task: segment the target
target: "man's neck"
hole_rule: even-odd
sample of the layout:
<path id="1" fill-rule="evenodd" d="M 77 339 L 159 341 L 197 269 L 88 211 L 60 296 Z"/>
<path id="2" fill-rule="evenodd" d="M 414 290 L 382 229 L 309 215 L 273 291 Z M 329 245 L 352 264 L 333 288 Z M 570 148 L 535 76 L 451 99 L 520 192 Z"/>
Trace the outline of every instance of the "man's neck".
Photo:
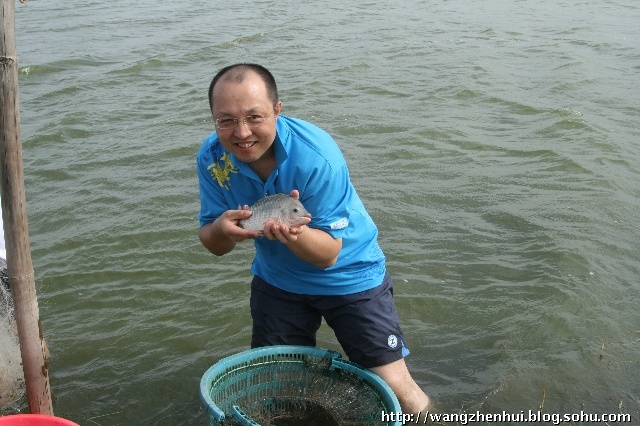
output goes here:
<path id="1" fill-rule="evenodd" d="M 265 182 L 276 167 L 276 160 L 275 153 L 272 148 L 262 157 L 256 161 L 249 164 L 250 168 Z"/>

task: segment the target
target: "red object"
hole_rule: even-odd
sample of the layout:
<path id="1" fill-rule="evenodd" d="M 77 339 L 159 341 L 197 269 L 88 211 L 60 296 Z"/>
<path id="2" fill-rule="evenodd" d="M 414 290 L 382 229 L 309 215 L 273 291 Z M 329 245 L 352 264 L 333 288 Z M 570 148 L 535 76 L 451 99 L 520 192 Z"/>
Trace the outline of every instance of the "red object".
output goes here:
<path id="1" fill-rule="evenodd" d="M 54 416 L 35 414 L 19 414 L 17 415 L 12 415 L 0 417 L 0 426 L 79 426 L 78 424 L 68 420 Z"/>

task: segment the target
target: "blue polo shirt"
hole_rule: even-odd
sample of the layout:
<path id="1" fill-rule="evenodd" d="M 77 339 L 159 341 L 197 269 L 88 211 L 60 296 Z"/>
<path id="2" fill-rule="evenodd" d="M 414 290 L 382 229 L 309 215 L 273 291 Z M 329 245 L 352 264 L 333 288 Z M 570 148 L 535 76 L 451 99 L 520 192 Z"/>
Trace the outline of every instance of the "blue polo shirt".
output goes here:
<path id="1" fill-rule="evenodd" d="M 298 258 L 282 243 L 264 238 L 254 238 L 256 253 L 250 272 L 279 288 L 295 293 L 313 295 L 340 295 L 357 293 L 378 286 L 385 276 L 385 258 L 377 242 L 378 231 L 351 183 L 346 163 L 338 146 L 329 134 L 308 122 L 280 115 L 276 124 L 277 134 L 274 144 L 277 166 L 265 182 L 245 163 L 241 162 L 221 145 L 215 132 L 205 139 L 197 155 L 197 169 L 200 189 L 201 209 L 198 218 L 201 226 L 212 222 L 229 209 L 237 209 L 239 205 L 251 205 L 264 196 L 279 193 L 289 194 L 293 189 L 299 190 L 301 202 L 312 215 L 309 227 L 323 230 L 335 238 L 342 238 L 342 247 L 335 265 L 326 269 L 322 269 Z"/>

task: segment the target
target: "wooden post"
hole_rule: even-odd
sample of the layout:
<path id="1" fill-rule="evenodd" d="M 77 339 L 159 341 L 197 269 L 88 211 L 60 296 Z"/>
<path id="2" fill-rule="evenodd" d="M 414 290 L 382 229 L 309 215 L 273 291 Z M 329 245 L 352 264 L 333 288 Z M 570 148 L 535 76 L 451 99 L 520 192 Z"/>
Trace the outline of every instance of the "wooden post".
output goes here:
<path id="1" fill-rule="evenodd" d="M 34 274 L 30 252 L 27 220 L 19 120 L 18 73 L 15 31 L 15 0 L 0 0 L 0 167 L 2 211 L 7 252 L 7 266 L 14 305 L 14 309 L 18 330 L 28 402 L 31 414 L 53 414 L 46 355 L 35 289 Z"/>

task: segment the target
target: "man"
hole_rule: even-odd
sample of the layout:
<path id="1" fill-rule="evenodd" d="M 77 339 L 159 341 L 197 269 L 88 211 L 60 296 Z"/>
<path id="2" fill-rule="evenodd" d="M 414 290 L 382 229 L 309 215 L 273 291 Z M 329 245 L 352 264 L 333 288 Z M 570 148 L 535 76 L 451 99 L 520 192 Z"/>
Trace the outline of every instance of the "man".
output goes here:
<path id="1" fill-rule="evenodd" d="M 392 281 L 385 268 L 385 258 L 377 243 L 377 230 L 350 181 L 347 166 L 337 145 L 327 133 L 309 123 L 282 115 L 275 80 L 268 70 L 257 64 L 237 64 L 221 69 L 212 81 L 209 90 L 209 101 L 216 130 L 203 143 L 197 155 L 197 166 L 200 188 L 200 240 L 211 253 L 220 256 L 230 252 L 238 242 L 253 238 L 257 254 L 250 270 L 254 274 L 250 303 L 253 322 L 252 347 L 283 344 L 316 346 L 316 333 L 323 317 L 334 332 L 349 359 L 370 369 L 384 379 L 395 392 L 405 413 L 425 412 L 430 400 L 410 376 L 403 358 L 407 353 L 392 296 Z M 265 222 L 263 239 L 256 231 L 242 229 L 237 222 L 250 217 L 251 211 L 238 207 L 252 204 L 264 196 L 285 192 L 301 201 L 313 218 L 308 225 L 291 227 L 271 221 Z"/>

